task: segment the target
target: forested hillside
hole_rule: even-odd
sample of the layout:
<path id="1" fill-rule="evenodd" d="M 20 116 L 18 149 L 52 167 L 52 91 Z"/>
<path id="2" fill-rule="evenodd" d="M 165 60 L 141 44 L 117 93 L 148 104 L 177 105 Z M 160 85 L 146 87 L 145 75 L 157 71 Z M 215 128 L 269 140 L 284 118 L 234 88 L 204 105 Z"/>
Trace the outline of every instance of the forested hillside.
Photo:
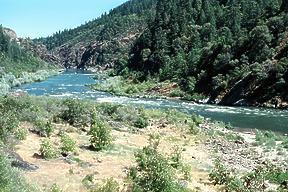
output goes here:
<path id="1" fill-rule="evenodd" d="M 0 25 L 0 78 L 1 78 L 3 74 L 10 73 L 11 73 L 16 76 L 18 76 L 23 72 L 34 72 L 40 69 L 42 69 L 48 67 L 47 64 L 31 52 L 23 47 L 22 47 L 20 42 L 24 41 L 25 40 L 18 39 L 15 32 L 10 29 L 4 28 Z"/>
<path id="2" fill-rule="evenodd" d="M 56 33 L 50 37 L 37 39 L 34 41 L 36 42 L 45 44 L 52 53 L 60 58 L 60 63 L 68 68 L 71 67 L 83 68 L 91 66 L 108 64 L 113 65 L 118 60 L 123 57 L 127 57 L 131 45 L 138 35 L 142 33 L 147 25 L 147 21 L 149 18 L 153 18 L 153 12 L 156 0 L 132 0 L 110 11 L 109 14 L 104 14 L 100 17 L 83 25 L 74 29 L 66 30 Z"/>
<path id="3" fill-rule="evenodd" d="M 261 105 L 266 102 L 276 106 L 286 105 L 288 82 L 287 54 L 288 30 L 287 1 L 282 0 L 138 0 L 130 0 L 106 14 L 77 28 L 63 31 L 46 38 L 35 39 L 35 43 L 44 43 L 54 56 L 58 57 L 61 64 L 67 68 L 73 67 L 82 68 L 100 66 L 115 67 L 118 74 L 126 75 L 137 74 L 137 80 L 147 80 L 151 77 L 163 81 L 167 80 L 176 82 L 185 94 L 185 98 L 208 98 L 210 103 L 218 102 L 224 105 Z"/>
<path id="4" fill-rule="evenodd" d="M 288 30 L 288 2 L 284 0 L 157 0 L 155 19 L 135 43 L 131 51 L 129 60 L 126 66 L 130 69 L 131 74 L 138 70 L 138 79 L 144 80 L 148 77 L 159 77 L 161 82 L 166 79 L 176 81 L 186 93 L 202 95 L 209 98 L 210 103 L 220 99 L 220 104 L 228 105 L 241 104 L 251 104 L 256 105 L 271 102 L 275 104 L 288 101 Z"/>

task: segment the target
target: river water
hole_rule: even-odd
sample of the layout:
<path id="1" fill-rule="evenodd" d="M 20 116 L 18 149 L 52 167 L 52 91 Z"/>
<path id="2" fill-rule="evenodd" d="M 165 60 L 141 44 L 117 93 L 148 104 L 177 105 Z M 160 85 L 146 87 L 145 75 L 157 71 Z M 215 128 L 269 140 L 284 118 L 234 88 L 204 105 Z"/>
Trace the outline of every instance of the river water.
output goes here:
<path id="1" fill-rule="evenodd" d="M 160 99 L 153 99 L 133 98 L 114 96 L 108 93 L 90 90 L 86 85 L 93 84 L 100 81 L 93 79 L 94 75 L 93 73 L 86 71 L 67 71 L 57 76 L 51 77 L 45 81 L 22 85 L 16 89 L 18 89 L 26 92 L 32 95 L 40 96 L 44 95 L 48 96 L 61 98 L 70 97 L 82 99 L 90 99 L 99 102 L 108 102 L 128 105 L 141 106 L 148 108 L 176 109 L 188 113 L 194 113 L 213 120 L 229 123 L 235 128 L 245 130 L 257 129 L 262 130 L 271 130 L 283 133 L 288 133 L 288 110 L 267 109 L 265 108 L 243 107 L 229 107 L 213 105 L 199 104 L 195 104 L 183 101 Z"/>

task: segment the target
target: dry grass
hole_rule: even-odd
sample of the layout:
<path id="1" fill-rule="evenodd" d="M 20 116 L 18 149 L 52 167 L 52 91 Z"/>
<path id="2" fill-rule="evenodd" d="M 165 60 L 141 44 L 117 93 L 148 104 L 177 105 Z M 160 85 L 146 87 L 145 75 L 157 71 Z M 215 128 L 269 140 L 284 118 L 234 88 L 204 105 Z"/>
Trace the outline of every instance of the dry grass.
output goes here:
<path id="1" fill-rule="evenodd" d="M 43 159 L 34 157 L 34 154 L 39 152 L 41 138 L 37 135 L 30 133 L 26 140 L 17 145 L 17 153 L 25 160 L 36 165 L 40 168 L 34 172 L 26 172 L 25 175 L 28 180 L 33 183 L 37 183 L 41 188 L 45 189 L 49 188 L 55 183 L 65 191 L 73 192 L 84 191 L 88 191 L 82 182 L 86 175 L 93 175 L 93 184 L 101 183 L 103 179 L 112 177 L 119 182 L 123 184 L 125 180 L 129 167 L 134 164 L 134 152 L 149 144 L 148 143 L 149 134 L 157 132 L 161 135 L 161 143 L 159 147 L 160 151 L 164 153 L 170 154 L 172 149 L 177 145 L 183 148 L 183 160 L 192 167 L 191 181 L 189 183 L 189 188 L 210 192 L 216 191 L 216 188 L 209 183 L 208 169 L 212 164 L 209 153 L 202 146 L 201 142 L 194 136 L 185 134 L 177 128 L 169 125 L 161 129 L 155 121 L 153 125 L 137 133 L 133 133 L 128 130 L 124 131 L 113 130 L 113 145 L 109 150 L 101 152 L 97 152 L 86 149 L 89 144 L 89 138 L 85 132 L 70 132 L 67 134 L 77 142 L 77 153 L 75 156 L 79 161 L 70 164 L 62 158 L 47 161 Z M 69 125 L 57 125 L 57 130 L 74 130 Z M 56 132 L 51 138 L 55 145 L 59 145 L 59 137 Z"/>

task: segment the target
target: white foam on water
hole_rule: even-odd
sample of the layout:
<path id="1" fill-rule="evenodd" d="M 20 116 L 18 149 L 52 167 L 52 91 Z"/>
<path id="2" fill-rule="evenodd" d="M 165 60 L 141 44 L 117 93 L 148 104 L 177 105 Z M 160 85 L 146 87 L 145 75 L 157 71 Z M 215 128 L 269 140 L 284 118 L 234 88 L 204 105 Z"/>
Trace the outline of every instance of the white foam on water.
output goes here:
<path id="1" fill-rule="evenodd" d="M 207 108 L 209 109 L 205 109 L 205 111 L 214 112 L 229 113 L 235 114 L 240 113 L 241 113 L 241 112 L 229 109 L 223 108 Z"/>
<path id="2" fill-rule="evenodd" d="M 81 84 L 58 84 L 59 88 L 60 86 L 63 87 L 82 87 L 86 85 Z"/>
<path id="3" fill-rule="evenodd" d="M 134 100 L 130 101 L 130 103 L 141 104 L 145 105 L 145 104 L 149 105 L 160 106 L 161 104 L 161 102 L 150 101 L 142 100 Z"/>
<path id="4" fill-rule="evenodd" d="M 103 98 L 97 98 L 96 101 L 102 103 L 120 103 L 118 102 L 122 100 L 116 99 L 114 98 L 116 97 L 105 97 Z"/>
<path id="5" fill-rule="evenodd" d="M 68 97 L 75 96 L 73 94 L 69 93 L 65 93 L 61 94 L 52 94 L 48 96 L 55 97 Z"/>

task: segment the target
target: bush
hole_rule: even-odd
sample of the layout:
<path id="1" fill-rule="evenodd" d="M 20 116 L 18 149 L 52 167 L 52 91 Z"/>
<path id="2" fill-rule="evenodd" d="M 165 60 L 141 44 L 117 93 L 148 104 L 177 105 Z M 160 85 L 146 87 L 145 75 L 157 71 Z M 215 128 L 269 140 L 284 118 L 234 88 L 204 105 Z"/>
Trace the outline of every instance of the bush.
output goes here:
<path id="1" fill-rule="evenodd" d="M 53 184 L 51 188 L 50 187 L 50 192 L 63 192 L 60 187 L 56 184 Z"/>
<path id="2" fill-rule="evenodd" d="M 224 164 L 221 163 L 220 159 L 216 159 L 214 162 L 214 167 L 212 171 L 211 171 L 209 175 L 210 179 L 214 182 L 214 184 L 222 185 L 228 182 L 231 172 L 226 168 Z"/>
<path id="3" fill-rule="evenodd" d="M 263 164 L 250 172 L 239 175 L 233 170 L 227 169 L 224 164 L 223 165 L 218 158 L 214 163 L 214 168 L 209 175 L 210 179 L 214 182 L 214 184 L 224 185 L 225 192 L 226 191 L 249 192 L 255 192 L 260 190 L 262 191 L 266 191 L 267 186 L 266 182 L 270 183 L 277 184 L 279 189 L 281 189 L 283 183 L 287 182 L 288 175 L 286 170 L 282 170 L 273 165 L 268 162 L 263 163 Z"/>
<path id="4" fill-rule="evenodd" d="M 141 117 L 138 117 L 134 123 L 134 126 L 138 128 L 146 128 L 149 124 L 148 119 L 145 117 L 139 116 Z"/>
<path id="5" fill-rule="evenodd" d="M 120 106 L 118 105 L 108 103 L 104 103 L 99 105 L 98 104 L 98 108 L 106 115 L 107 113 L 107 115 L 111 116 L 117 111 Z"/>
<path id="6" fill-rule="evenodd" d="M 13 136 L 14 131 L 16 131 L 18 129 L 19 125 L 19 121 L 15 114 L 12 112 L 11 111 L 3 112 L 0 111 L 1 118 L 0 119 L 0 141 L 1 141 L 5 143 L 9 141 L 9 137 L 12 136 Z"/>
<path id="7" fill-rule="evenodd" d="M 28 130 L 25 128 L 21 128 L 19 127 L 15 132 L 14 134 L 16 138 L 16 139 L 21 140 L 25 140 L 27 138 L 28 134 Z"/>
<path id="8" fill-rule="evenodd" d="M 38 102 L 37 104 L 31 97 L 21 97 L 21 99 L 17 98 L 18 97 L 6 96 L 8 97 L 4 97 L 0 98 L 0 103 L 1 107 L 5 113 L 9 112 L 14 114 L 19 120 L 19 121 L 23 121 L 34 122 L 39 119 L 39 117 L 45 116 L 44 115 L 44 109 L 38 106 Z"/>
<path id="9" fill-rule="evenodd" d="M 192 120 L 196 125 L 197 126 L 198 126 L 203 123 L 203 117 L 202 117 L 198 115 L 194 115 L 196 114 L 192 115 L 191 120 L 192 118 Z"/>
<path id="10" fill-rule="evenodd" d="M 145 147 L 140 151 L 135 154 L 136 161 L 137 163 L 137 167 L 131 167 L 129 175 L 132 180 L 132 185 L 133 191 L 154 192 L 159 192 L 168 191 L 166 192 L 186 191 L 177 183 L 177 179 L 175 175 L 174 170 L 170 163 L 168 158 L 158 152 L 157 148 L 159 144 L 159 137 L 154 137 L 150 137 L 150 142 L 149 146 Z"/>
<path id="11" fill-rule="evenodd" d="M 177 88 L 173 90 L 169 95 L 171 97 L 182 97 L 186 94 L 179 88 Z"/>
<path id="12" fill-rule="evenodd" d="M 173 154 L 172 152 L 171 157 L 172 164 L 171 162 L 172 167 L 177 168 L 181 166 L 182 162 L 181 163 L 182 155 L 182 148 L 178 147 L 180 146 L 175 146 L 173 150 Z"/>
<path id="13" fill-rule="evenodd" d="M 91 112 L 89 106 L 87 105 L 85 105 L 85 103 L 81 101 L 73 99 L 66 99 L 63 103 L 66 108 L 67 109 L 64 109 L 60 115 L 60 118 L 67 122 L 71 125 L 76 126 L 88 126 L 90 122 L 90 116 Z"/>
<path id="14" fill-rule="evenodd" d="M 40 153 L 43 158 L 47 160 L 51 159 L 55 159 L 58 155 L 57 149 L 55 148 L 49 139 L 46 139 L 42 140 L 40 147 Z"/>
<path id="15" fill-rule="evenodd" d="M 283 143 L 282 141 L 282 146 L 286 149 L 288 150 L 288 138 L 287 138 L 285 139 L 284 139 Z"/>
<path id="16" fill-rule="evenodd" d="M 9 93 L 10 89 L 10 87 L 8 83 L 1 81 L 0 82 L 0 95 L 4 95 L 8 93 Z"/>
<path id="17" fill-rule="evenodd" d="M 62 134 L 61 137 L 61 153 L 64 154 L 68 154 L 69 152 L 73 152 L 71 153 L 75 152 L 76 148 L 76 141 L 75 141 L 69 137 L 70 136 L 66 134 Z"/>
<path id="18" fill-rule="evenodd" d="M 275 135 L 276 134 L 270 131 L 260 132 L 262 131 L 258 131 L 257 130 L 255 139 L 256 141 L 256 145 L 264 145 L 269 148 L 274 147 L 276 145 L 276 141 L 280 141 L 282 139 L 279 136 Z"/>
<path id="19" fill-rule="evenodd" d="M 120 190 L 120 188 L 118 182 L 113 180 L 113 178 L 109 178 L 111 179 L 107 179 L 102 186 L 100 186 L 97 188 L 91 191 L 92 192 L 119 192 Z"/>
<path id="20" fill-rule="evenodd" d="M 189 122 L 188 127 L 189 133 L 193 135 L 197 135 L 200 131 L 196 124 L 194 122 L 193 120 L 193 122 Z"/>
<path id="21" fill-rule="evenodd" d="M 17 170 L 11 167 L 11 163 L 1 154 L 0 155 L 0 191 L 3 192 L 34 192 L 40 191 L 27 184 L 27 183 L 21 176 Z"/>
<path id="22" fill-rule="evenodd" d="M 95 119 L 94 121 L 93 119 L 93 123 L 91 126 L 90 130 L 88 134 L 91 136 L 90 139 L 91 146 L 97 151 L 99 151 L 105 149 L 111 145 L 112 140 L 111 133 L 111 129 L 103 122 L 99 119 Z"/>
<path id="23" fill-rule="evenodd" d="M 53 133 L 55 129 L 55 127 L 53 126 L 51 121 L 44 121 L 40 120 L 35 123 L 36 129 L 39 135 L 43 137 L 50 137 Z"/>

